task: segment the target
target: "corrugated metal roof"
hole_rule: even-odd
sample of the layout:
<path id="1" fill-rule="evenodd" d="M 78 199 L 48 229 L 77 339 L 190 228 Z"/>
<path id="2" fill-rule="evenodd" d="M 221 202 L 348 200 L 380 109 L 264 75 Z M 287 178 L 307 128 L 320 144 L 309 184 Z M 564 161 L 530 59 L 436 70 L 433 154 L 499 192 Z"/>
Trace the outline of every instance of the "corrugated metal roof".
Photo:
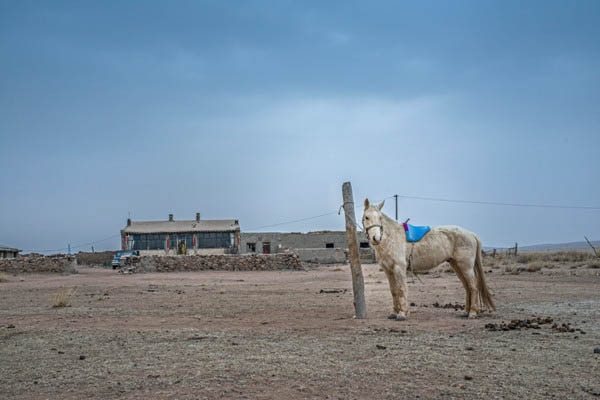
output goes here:
<path id="1" fill-rule="evenodd" d="M 9 251 L 20 252 L 21 250 L 15 248 L 11 248 L 6 246 L 0 245 L 0 251 Z"/>
<path id="2" fill-rule="evenodd" d="M 238 220 L 200 220 L 199 222 L 195 220 L 191 220 L 187 221 L 132 221 L 130 226 L 126 226 L 123 230 L 124 233 L 167 233 L 190 232 L 214 232 L 235 231 L 240 229 L 239 222 Z"/>

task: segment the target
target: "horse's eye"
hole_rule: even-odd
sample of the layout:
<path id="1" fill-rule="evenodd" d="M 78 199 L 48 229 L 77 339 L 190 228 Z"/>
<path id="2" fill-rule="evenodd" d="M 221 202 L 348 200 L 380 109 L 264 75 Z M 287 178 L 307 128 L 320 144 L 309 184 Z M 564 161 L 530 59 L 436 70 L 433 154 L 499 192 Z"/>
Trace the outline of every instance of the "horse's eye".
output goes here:
<path id="1" fill-rule="evenodd" d="M 365 217 L 366 220 L 369 220 L 369 217 Z"/>

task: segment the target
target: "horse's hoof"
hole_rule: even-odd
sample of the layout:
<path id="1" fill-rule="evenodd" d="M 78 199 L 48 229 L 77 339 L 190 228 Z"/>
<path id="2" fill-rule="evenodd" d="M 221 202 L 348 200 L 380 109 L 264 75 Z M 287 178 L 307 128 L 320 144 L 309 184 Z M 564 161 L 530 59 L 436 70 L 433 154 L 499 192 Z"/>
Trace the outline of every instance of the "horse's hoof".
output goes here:
<path id="1" fill-rule="evenodd" d="M 469 312 L 468 317 L 469 319 L 473 319 L 477 318 L 477 313 L 475 312 Z"/>
<path id="2" fill-rule="evenodd" d="M 387 318 L 391 320 L 395 320 L 397 317 L 397 315 L 393 313 L 389 315 L 388 316 Z"/>
<path id="3" fill-rule="evenodd" d="M 406 317 L 402 315 L 398 314 L 395 319 L 397 320 L 395 321 L 405 321 L 406 319 Z"/>
<path id="4" fill-rule="evenodd" d="M 464 318 L 468 318 L 469 317 L 469 313 L 465 312 L 463 313 L 462 314 L 461 312 L 460 317 Z"/>

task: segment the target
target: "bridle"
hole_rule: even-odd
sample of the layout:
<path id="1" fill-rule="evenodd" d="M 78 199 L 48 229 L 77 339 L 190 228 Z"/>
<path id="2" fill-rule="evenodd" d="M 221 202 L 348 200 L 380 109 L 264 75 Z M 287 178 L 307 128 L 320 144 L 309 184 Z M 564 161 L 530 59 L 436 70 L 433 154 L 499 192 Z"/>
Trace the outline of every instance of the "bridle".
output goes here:
<path id="1" fill-rule="evenodd" d="M 381 231 L 381 238 L 379 241 L 380 243 L 383 236 L 384 229 L 382 224 L 375 224 L 365 228 L 365 233 L 367 237 L 368 240 L 370 240 L 369 231 L 370 229 L 375 227 L 379 227 Z"/>

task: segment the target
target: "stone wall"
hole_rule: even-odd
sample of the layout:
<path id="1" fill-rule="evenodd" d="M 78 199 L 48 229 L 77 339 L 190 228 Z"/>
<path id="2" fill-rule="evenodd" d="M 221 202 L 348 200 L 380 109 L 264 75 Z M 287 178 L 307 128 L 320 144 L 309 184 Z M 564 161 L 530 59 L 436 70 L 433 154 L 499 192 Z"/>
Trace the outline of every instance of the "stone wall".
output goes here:
<path id="1" fill-rule="evenodd" d="M 302 270 L 303 268 L 299 258 L 296 254 L 290 253 L 281 253 L 283 254 L 261 255 L 203 255 L 181 256 L 143 256 L 135 265 L 136 272 L 162 272 L 185 271 L 220 270 L 231 271 L 250 271 L 273 270 Z"/>
<path id="2" fill-rule="evenodd" d="M 4 259 L 0 260 L 0 272 L 11 273 L 76 273 L 76 261 L 74 256 L 61 255 L 45 256 L 37 254 L 22 255 L 14 259 Z"/>
<path id="3" fill-rule="evenodd" d="M 314 263 L 321 264 L 344 264 L 347 262 L 346 249 L 340 248 L 336 249 L 336 248 L 331 249 L 325 248 L 307 249 L 309 248 L 301 248 L 299 249 L 294 249 L 293 252 L 297 254 L 302 262 Z"/>
<path id="4" fill-rule="evenodd" d="M 106 251 L 102 252 L 80 252 L 75 255 L 78 265 L 98 265 L 111 264 L 113 258 L 117 251 Z"/>

